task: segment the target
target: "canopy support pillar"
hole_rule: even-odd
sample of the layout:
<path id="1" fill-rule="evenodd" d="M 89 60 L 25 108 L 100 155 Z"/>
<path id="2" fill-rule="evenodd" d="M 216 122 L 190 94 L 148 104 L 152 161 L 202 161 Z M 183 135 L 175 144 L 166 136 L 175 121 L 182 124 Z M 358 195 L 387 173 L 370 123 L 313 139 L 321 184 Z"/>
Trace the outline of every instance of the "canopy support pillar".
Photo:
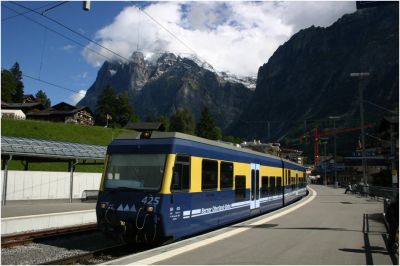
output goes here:
<path id="1" fill-rule="evenodd" d="M 75 161 L 71 161 L 69 162 L 70 178 L 70 200 L 69 198 L 70 203 L 72 203 L 73 197 L 73 174 L 75 170 L 76 165 L 78 162 L 77 158 Z"/>
<path id="2" fill-rule="evenodd" d="M 6 204 L 7 192 L 7 188 L 8 170 L 8 164 L 11 159 L 12 161 L 12 155 L 10 155 L 8 159 L 3 160 L 4 177 L 3 182 L 2 200 L 2 205 L 5 206 Z"/>

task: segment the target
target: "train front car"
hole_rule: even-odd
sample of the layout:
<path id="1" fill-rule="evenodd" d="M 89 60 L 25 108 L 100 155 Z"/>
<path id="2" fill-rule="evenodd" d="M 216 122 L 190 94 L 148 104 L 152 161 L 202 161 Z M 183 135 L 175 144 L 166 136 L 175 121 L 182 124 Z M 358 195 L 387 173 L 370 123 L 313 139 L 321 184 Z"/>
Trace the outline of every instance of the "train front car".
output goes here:
<path id="1" fill-rule="evenodd" d="M 279 208 L 301 198 L 305 192 L 305 182 L 304 168 L 298 164 L 269 155 L 217 142 L 179 133 L 167 132 L 154 132 L 148 135 L 138 133 L 128 137 L 121 137 L 110 144 L 107 151 L 107 162 L 101 185 L 96 211 L 99 228 L 108 233 L 119 236 L 128 241 L 150 243 L 163 241 L 167 239 L 174 240 L 216 228 Z"/>
<path id="2" fill-rule="evenodd" d="M 126 242 L 136 242 L 153 243 L 163 239 L 163 228 L 161 224 L 160 207 L 163 199 L 162 188 L 165 176 L 172 174 L 166 172 L 168 168 L 169 159 L 169 152 L 171 145 L 156 140 L 146 139 L 140 139 L 141 134 L 137 133 L 115 140 L 108 146 L 107 153 L 107 160 L 105 166 L 105 170 L 102 178 L 96 210 L 98 228 L 107 234 L 121 238 Z"/>

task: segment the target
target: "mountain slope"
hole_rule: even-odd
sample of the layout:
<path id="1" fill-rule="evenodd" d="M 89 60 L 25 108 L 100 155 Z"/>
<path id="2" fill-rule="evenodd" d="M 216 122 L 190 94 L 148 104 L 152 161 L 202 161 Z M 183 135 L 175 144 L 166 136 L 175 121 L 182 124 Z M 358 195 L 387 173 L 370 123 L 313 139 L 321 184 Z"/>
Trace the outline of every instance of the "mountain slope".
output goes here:
<path id="1" fill-rule="evenodd" d="M 105 62 L 99 71 L 95 82 L 88 90 L 86 95 L 77 105 L 87 105 L 95 111 L 98 96 L 107 85 L 112 85 L 117 92 L 128 91 L 131 102 L 139 116 L 143 118 L 150 116 L 154 117 L 162 115 L 169 116 L 179 108 L 190 108 L 198 119 L 202 109 L 207 106 L 217 123 L 224 131 L 242 111 L 241 107 L 247 104 L 253 92 L 241 83 L 229 81 L 220 76 L 209 67 L 205 68 L 201 66 L 192 59 L 178 57 L 170 53 L 164 53 L 156 61 L 145 60 L 141 52 L 134 52 L 131 61 L 126 63 L 112 62 Z"/>
<path id="2" fill-rule="evenodd" d="M 300 31 L 284 44 L 280 46 L 266 64 L 259 68 L 256 89 L 251 101 L 239 119 L 231 127 L 230 131 L 248 139 L 257 138 L 266 139 L 266 122 L 270 121 L 271 140 L 275 140 L 290 133 L 296 128 L 302 132 L 304 120 L 326 119 L 330 116 L 345 115 L 348 121 L 359 118 L 358 85 L 358 80 L 350 77 L 350 73 L 357 72 L 370 72 L 370 76 L 364 86 L 364 99 L 385 107 L 389 109 L 398 108 L 399 86 L 398 50 L 399 30 L 398 4 L 364 9 L 344 16 L 331 26 L 326 28 L 312 27 Z M 366 121 L 374 121 L 382 117 L 382 112 L 374 107 L 368 106 L 366 110 Z"/>

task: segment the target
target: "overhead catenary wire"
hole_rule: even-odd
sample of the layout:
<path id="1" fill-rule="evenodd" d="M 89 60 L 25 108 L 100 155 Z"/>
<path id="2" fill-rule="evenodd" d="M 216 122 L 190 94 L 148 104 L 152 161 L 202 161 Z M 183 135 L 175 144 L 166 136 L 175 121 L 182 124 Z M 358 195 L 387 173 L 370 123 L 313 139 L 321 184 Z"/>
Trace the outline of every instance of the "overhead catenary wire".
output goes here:
<path id="1" fill-rule="evenodd" d="M 69 91 L 76 93 L 82 94 L 86 94 L 85 93 L 71 89 L 67 88 L 63 86 L 58 85 L 54 83 L 43 80 L 39 78 L 36 78 L 26 74 L 22 74 L 23 77 L 26 77 L 43 83 L 46 84 L 63 89 Z"/>
<path id="2" fill-rule="evenodd" d="M 33 11 L 28 10 L 28 11 L 18 14 L 4 18 L 1 21 L 3 22 L 14 18 L 19 16 L 27 14 Z M 37 10 L 36 11 L 49 6 L 54 5 L 54 2 L 53 2 L 42 6 L 35 9 L 33 10 Z"/>
<path id="3" fill-rule="evenodd" d="M 43 14 L 51 10 L 56 8 L 69 2 L 70 1 L 64 1 L 60 3 L 55 5 L 55 6 L 49 8 L 43 11 L 42 14 Z"/>
<path id="4" fill-rule="evenodd" d="M 40 15 L 49 20 L 77 35 L 94 44 L 104 49 L 120 58 L 124 59 L 124 60 L 128 61 L 131 60 L 123 56 L 104 46 L 96 41 L 93 40 L 81 33 L 58 21 L 50 17 L 36 11 L 30 8 L 16 2 L 12 1 L 11 3 L 18 6 L 28 10 L 30 10 L 36 14 Z"/>
<path id="5" fill-rule="evenodd" d="M 47 29 L 44 30 L 44 35 L 43 39 L 44 37 L 43 43 L 41 57 L 40 61 L 39 74 L 39 78 L 40 80 L 42 69 L 43 63 L 43 59 L 45 51 L 47 36 Z"/>
<path id="6" fill-rule="evenodd" d="M 167 32 L 183 45 L 188 49 L 194 53 L 199 59 L 203 61 L 203 63 L 206 63 L 210 65 L 205 59 L 198 55 L 198 53 L 183 41 L 180 39 L 172 32 L 164 26 L 148 13 L 144 10 L 142 8 L 138 7 L 138 9 L 155 23 Z M 132 3 L 134 3 L 133 1 Z"/>
<path id="7" fill-rule="evenodd" d="M 43 24 L 31 18 L 20 13 L 14 9 L 4 5 L 4 7 L 16 13 L 21 15 L 26 19 L 34 23 L 39 25 L 48 30 L 70 41 L 93 52 L 94 53 L 107 59 L 112 60 L 111 58 L 104 55 L 86 46 L 86 45 L 79 42 L 57 31 L 51 28 L 50 28 Z"/>

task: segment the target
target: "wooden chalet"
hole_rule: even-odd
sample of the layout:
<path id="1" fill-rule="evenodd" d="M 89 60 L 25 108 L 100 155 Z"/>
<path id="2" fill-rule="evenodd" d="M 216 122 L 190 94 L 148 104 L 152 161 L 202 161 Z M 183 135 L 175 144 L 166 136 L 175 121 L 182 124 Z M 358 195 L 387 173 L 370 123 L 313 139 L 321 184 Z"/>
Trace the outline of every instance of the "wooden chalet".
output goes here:
<path id="1" fill-rule="evenodd" d="M 75 106 L 62 102 L 60 103 L 55 105 L 47 109 L 43 110 L 39 112 L 32 112 L 27 114 L 27 119 L 40 120 L 55 122 L 71 123 L 76 124 L 90 125 L 94 125 L 94 115 L 91 110 L 87 107 L 83 106 Z"/>

